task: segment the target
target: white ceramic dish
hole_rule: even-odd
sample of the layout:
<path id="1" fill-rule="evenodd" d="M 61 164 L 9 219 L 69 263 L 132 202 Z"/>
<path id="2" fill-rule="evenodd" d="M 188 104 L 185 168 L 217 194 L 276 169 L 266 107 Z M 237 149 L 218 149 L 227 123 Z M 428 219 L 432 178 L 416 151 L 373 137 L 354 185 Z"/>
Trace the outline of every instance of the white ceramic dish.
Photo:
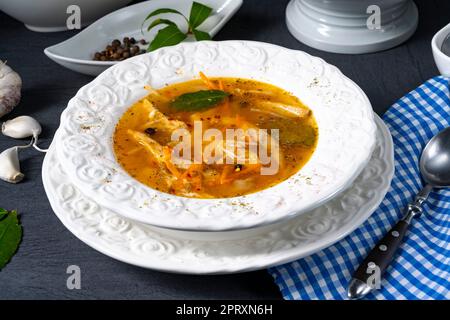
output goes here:
<path id="1" fill-rule="evenodd" d="M 363 171 L 348 190 L 323 206 L 286 222 L 249 230 L 217 233 L 169 231 L 128 220 L 103 207 L 92 199 L 87 197 L 70 181 L 70 177 L 65 172 L 65 166 L 58 161 L 54 142 L 45 158 L 42 173 L 44 186 L 54 212 L 66 227 L 78 238 L 97 250 L 120 261 L 147 268 L 170 272 L 200 274 L 241 272 L 264 268 L 288 262 L 314 253 L 340 240 L 362 224 L 380 204 L 389 188 L 394 171 L 393 146 L 389 132 L 382 121 L 377 117 L 378 130 L 377 137 L 377 145 L 370 161 Z"/>
<path id="2" fill-rule="evenodd" d="M 102 16 L 131 2 L 131 0 L 103 0 L 99 1 L 85 0 L 0 0 L 0 10 L 20 21 L 24 23 L 27 28 L 33 31 L 42 32 L 51 32 L 67 30 L 66 22 L 70 14 L 67 13 L 67 8 L 71 5 L 76 5 L 80 8 L 81 14 L 81 22 L 82 26 L 88 25 Z"/>
<path id="3" fill-rule="evenodd" d="M 179 11 L 188 16 L 192 2 L 190 1 L 166 0 L 151 0 L 126 7 L 111 13 L 100 19 L 73 37 L 65 41 L 45 49 L 44 53 L 51 59 L 62 66 L 77 72 L 89 75 L 97 75 L 118 62 L 112 61 L 94 61 L 92 59 L 96 51 L 101 51 L 114 39 L 122 39 L 126 36 L 138 39 L 144 38 L 144 36 L 141 32 L 141 23 L 150 12 L 159 8 L 171 8 Z M 200 2 L 213 8 L 213 14 L 198 28 L 214 36 L 220 30 L 242 5 L 242 0 L 202 0 Z M 180 16 L 172 14 L 164 14 L 168 17 L 182 28 L 186 24 Z M 156 27 L 150 33 L 145 33 L 145 39 L 152 39 L 160 27 Z M 192 37 L 188 37 L 185 41 L 192 41 Z"/>
<path id="4" fill-rule="evenodd" d="M 442 75 L 446 76 L 450 76 L 450 57 L 445 54 L 441 51 L 442 44 L 445 39 L 450 33 L 450 23 L 436 33 L 431 42 L 432 50 L 434 59 L 438 69 Z"/>
<path id="5" fill-rule="evenodd" d="M 391 48 L 405 41 L 413 35 L 418 25 L 418 10 L 413 0 L 290 0 L 286 10 L 286 21 L 289 31 L 300 41 L 314 48 L 331 52 L 350 54 L 359 54 L 379 51 Z M 374 20 L 369 17 L 375 17 L 376 10 L 378 7 L 381 23 L 378 30 L 373 24 Z"/>
<path id="6" fill-rule="evenodd" d="M 375 126 L 371 105 L 363 91 L 335 67 L 305 53 L 265 43 L 242 41 L 207 42 L 203 41 L 159 49 L 153 53 L 138 56 L 111 67 L 79 91 L 70 101 L 61 118 L 60 135 L 56 142 L 59 159 L 65 163 L 65 169 L 75 185 L 95 199 L 100 204 L 128 218 L 161 227 L 188 230 L 215 231 L 248 228 L 271 223 L 309 211 L 329 200 L 350 186 L 370 158 L 375 142 Z M 121 116 L 133 103 L 147 94 L 144 85 L 149 84 L 155 88 L 197 77 L 199 70 L 211 76 L 223 76 L 251 78 L 271 83 L 283 88 L 297 96 L 313 111 L 319 127 L 319 139 L 317 148 L 308 163 L 296 174 L 278 185 L 246 196 L 224 199 L 196 199 L 179 197 L 160 192 L 143 185 L 128 175 L 117 162 L 113 151 L 112 138 L 115 126 Z"/>

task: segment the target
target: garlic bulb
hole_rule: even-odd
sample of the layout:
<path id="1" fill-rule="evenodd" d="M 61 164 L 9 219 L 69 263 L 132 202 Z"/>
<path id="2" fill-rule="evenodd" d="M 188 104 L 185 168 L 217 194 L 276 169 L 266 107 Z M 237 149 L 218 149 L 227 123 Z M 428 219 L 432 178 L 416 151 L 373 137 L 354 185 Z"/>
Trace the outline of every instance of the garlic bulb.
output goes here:
<path id="1" fill-rule="evenodd" d="M 41 133 L 42 129 L 40 124 L 33 118 L 29 116 L 20 116 L 10 120 L 4 122 L 1 129 L 3 134 L 10 137 L 18 139 L 26 138 L 31 136 L 35 138 Z"/>
<path id="2" fill-rule="evenodd" d="M 24 178 L 24 174 L 20 172 L 20 165 L 18 155 L 18 151 L 19 147 L 16 146 L 5 150 L 0 154 L 0 179 L 12 183 L 18 183 Z"/>
<path id="3" fill-rule="evenodd" d="M 4 115 L 12 111 L 15 106 L 19 103 L 21 97 L 21 93 L 22 81 L 19 75 L 3 62 L 0 61 L 0 118 Z"/>

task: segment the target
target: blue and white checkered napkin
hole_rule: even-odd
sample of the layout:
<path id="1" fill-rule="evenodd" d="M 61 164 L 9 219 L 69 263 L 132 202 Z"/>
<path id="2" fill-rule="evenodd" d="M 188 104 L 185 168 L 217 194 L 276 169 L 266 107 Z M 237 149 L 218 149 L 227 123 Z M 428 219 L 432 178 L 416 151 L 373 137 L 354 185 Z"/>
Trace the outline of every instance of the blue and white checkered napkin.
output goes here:
<path id="1" fill-rule="evenodd" d="M 421 151 L 430 138 L 446 127 L 450 126 L 450 84 L 448 78 L 437 77 L 428 81 L 396 102 L 383 117 L 393 137 L 395 152 L 395 173 L 390 190 L 380 206 L 362 226 L 341 241 L 311 256 L 280 266 L 269 269 L 285 299 L 345 299 L 347 286 L 353 272 L 375 244 L 402 215 L 404 208 L 422 186 L 418 166 Z M 424 206 L 424 212 L 420 218 L 413 221 L 396 258 L 387 271 L 379 291 L 369 294 L 365 299 L 450 299 L 450 189 L 432 193 Z"/>

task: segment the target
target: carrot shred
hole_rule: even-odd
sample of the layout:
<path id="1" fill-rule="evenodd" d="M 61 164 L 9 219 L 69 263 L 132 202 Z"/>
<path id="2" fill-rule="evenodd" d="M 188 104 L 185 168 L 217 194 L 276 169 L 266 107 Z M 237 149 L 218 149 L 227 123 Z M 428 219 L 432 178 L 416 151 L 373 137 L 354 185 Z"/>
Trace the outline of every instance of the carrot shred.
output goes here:
<path id="1" fill-rule="evenodd" d="M 232 165 L 225 165 L 222 171 L 220 178 L 220 184 L 225 184 L 223 183 L 229 182 L 228 179 L 229 174 L 233 171 L 233 169 Z"/>
<path id="2" fill-rule="evenodd" d="M 236 114 L 236 120 L 235 118 L 236 124 L 236 126 L 239 128 L 241 128 L 243 124 L 243 120 L 245 120 L 238 114 Z"/>
<path id="3" fill-rule="evenodd" d="M 209 78 L 202 72 L 200 70 L 199 75 L 200 77 L 205 84 L 209 89 L 216 89 L 215 85 L 211 82 Z"/>
<path id="4" fill-rule="evenodd" d="M 157 95 L 159 97 L 165 100 L 168 100 L 170 97 L 165 96 L 160 93 L 149 85 L 144 85 L 144 89 L 148 91 L 151 94 Z M 147 100 L 146 98 L 145 100 Z"/>

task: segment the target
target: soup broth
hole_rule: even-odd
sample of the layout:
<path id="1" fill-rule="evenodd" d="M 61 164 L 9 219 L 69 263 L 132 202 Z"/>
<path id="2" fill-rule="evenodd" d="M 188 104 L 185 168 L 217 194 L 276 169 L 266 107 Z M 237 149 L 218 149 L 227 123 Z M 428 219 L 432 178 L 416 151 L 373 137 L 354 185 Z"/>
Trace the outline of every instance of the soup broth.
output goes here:
<path id="1" fill-rule="evenodd" d="M 207 78 L 203 75 L 200 79 L 173 84 L 157 90 L 149 88 L 149 95 L 136 103 L 127 110 L 117 124 L 114 136 L 114 149 L 118 162 L 133 177 L 145 185 L 160 191 L 180 196 L 200 198 L 222 198 L 246 195 L 275 185 L 285 180 L 300 170 L 310 158 L 318 142 L 318 128 L 311 110 L 290 93 L 273 85 L 253 80 L 238 78 Z M 205 136 L 194 133 L 200 126 L 204 134 L 209 129 L 216 129 L 215 133 L 223 133 L 223 138 L 227 143 L 227 129 L 242 129 L 244 133 L 244 141 L 240 144 L 246 147 L 243 158 L 235 156 L 235 149 L 227 149 L 221 144 L 213 144 L 225 153 L 226 160 L 209 163 L 204 156 L 196 159 L 195 145 L 199 146 L 202 152 L 216 140 L 205 141 Z M 179 129 L 190 134 L 192 153 L 188 156 L 186 149 L 177 155 L 185 160 L 177 163 L 172 157 L 180 141 L 172 139 L 172 134 Z M 277 168 L 271 174 L 261 173 L 274 163 L 262 162 L 260 154 L 250 151 L 251 137 L 260 147 L 264 144 L 269 150 L 270 159 L 277 162 Z M 208 94 L 211 99 L 201 100 L 210 106 L 204 107 L 195 99 L 184 99 L 191 103 L 183 108 L 177 107 L 176 100 L 185 94 L 200 92 Z M 249 129 L 256 130 L 264 129 L 266 140 L 258 136 L 250 136 Z M 214 104 L 214 92 L 222 95 L 218 102 Z M 270 129 L 278 129 L 278 140 L 276 131 Z M 202 94 L 195 94 L 199 99 Z"/>

